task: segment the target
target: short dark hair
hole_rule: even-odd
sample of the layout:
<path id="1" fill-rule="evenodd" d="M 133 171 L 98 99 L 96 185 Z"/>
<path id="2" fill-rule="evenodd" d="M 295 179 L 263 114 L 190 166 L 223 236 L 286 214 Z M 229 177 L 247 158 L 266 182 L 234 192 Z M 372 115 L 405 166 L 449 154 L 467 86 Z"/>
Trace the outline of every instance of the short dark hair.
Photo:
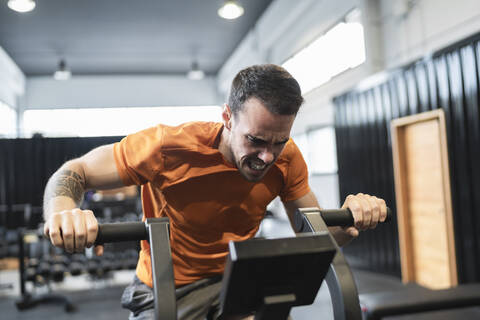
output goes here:
<path id="1" fill-rule="evenodd" d="M 260 100 L 267 108 L 271 113 L 282 115 L 296 115 L 300 107 L 304 100 L 301 94 L 301 90 L 297 81 L 283 68 L 279 66 L 271 64 L 266 64 L 262 65 L 255 65 L 242 70 L 236 75 L 232 83 L 228 100 L 228 104 L 234 115 L 242 109 L 244 104 L 249 98 L 254 97 Z"/>

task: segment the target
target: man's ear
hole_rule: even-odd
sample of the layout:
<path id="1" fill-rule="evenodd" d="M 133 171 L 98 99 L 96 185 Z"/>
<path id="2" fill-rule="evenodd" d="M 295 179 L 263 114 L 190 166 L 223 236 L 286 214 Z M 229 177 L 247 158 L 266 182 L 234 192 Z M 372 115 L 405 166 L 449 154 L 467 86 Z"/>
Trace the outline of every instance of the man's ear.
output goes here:
<path id="1" fill-rule="evenodd" d="M 223 123 L 226 129 L 230 130 L 231 129 L 232 121 L 232 113 L 230 107 L 226 104 L 224 104 L 222 112 L 222 117 Z"/>

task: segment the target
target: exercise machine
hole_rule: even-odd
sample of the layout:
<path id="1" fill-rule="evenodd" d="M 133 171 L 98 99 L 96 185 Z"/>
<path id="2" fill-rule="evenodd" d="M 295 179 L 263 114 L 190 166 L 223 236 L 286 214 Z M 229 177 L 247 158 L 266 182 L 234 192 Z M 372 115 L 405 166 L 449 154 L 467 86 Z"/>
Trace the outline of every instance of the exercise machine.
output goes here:
<path id="1" fill-rule="evenodd" d="M 222 283 L 221 300 L 221 308 L 224 315 L 242 315 L 254 313 L 257 320 L 287 319 L 292 306 L 312 304 L 324 277 L 331 293 L 335 320 L 361 320 L 362 316 L 356 286 L 347 263 L 338 246 L 328 231 L 328 226 L 352 226 L 354 221 L 352 213 L 347 209 L 321 211 L 317 208 L 305 208 L 297 211 L 294 221 L 296 230 L 303 234 L 294 238 L 272 239 L 255 239 L 229 244 L 229 253 Z M 173 269 L 169 241 L 169 223 L 167 218 L 149 218 L 142 222 L 136 222 L 99 225 L 96 245 L 112 242 L 146 240 L 150 242 L 155 312 L 156 319 L 173 320 L 177 318 Z M 387 221 L 392 217 L 388 210 Z"/>

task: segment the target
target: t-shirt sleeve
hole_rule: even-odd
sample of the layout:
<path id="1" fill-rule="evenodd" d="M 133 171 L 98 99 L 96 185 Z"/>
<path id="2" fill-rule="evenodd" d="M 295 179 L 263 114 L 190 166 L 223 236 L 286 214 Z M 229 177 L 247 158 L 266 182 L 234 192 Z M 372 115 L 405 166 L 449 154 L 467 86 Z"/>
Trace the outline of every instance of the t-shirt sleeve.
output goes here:
<path id="1" fill-rule="evenodd" d="M 127 136 L 120 141 L 114 144 L 114 156 L 118 172 L 122 180 L 125 185 L 141 185 L 154 180 L 156 176 L 163 166 L 163 155 L 161 151 L 163 139 L 163 130 L 161 126 L 156 126 Z"/>
<path id="2" fill-rule="evenodd" d="M 311 191 L 308 182 L 308 171 L 307 166 L 303 157 L 299 149 L 293 141 L 294 140 L 290 140 L 286 148 L 288 147 L 287 153 L 288 163 L 285 181 L 285 185 L 280 194 L 280 197 L 283 202 L 287 202 L 299 199 Z"/>

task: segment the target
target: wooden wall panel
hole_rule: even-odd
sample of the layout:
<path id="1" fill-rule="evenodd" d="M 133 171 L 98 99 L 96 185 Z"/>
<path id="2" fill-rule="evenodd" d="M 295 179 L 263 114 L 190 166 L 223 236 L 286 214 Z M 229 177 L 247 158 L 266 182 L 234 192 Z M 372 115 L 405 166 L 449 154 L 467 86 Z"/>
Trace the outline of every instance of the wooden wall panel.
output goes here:
<path id="1" fill-rule="evenodd" d="M 392 122 L 392 142 L 393 146 L 395 181 L 402 273 L 403 282 L 415 282 L 434 289 L 446 288 L 458 285 L 455 246 L 451 201 L 451 197 L 444 114 L 441 109 L 397 119 Z"/>

